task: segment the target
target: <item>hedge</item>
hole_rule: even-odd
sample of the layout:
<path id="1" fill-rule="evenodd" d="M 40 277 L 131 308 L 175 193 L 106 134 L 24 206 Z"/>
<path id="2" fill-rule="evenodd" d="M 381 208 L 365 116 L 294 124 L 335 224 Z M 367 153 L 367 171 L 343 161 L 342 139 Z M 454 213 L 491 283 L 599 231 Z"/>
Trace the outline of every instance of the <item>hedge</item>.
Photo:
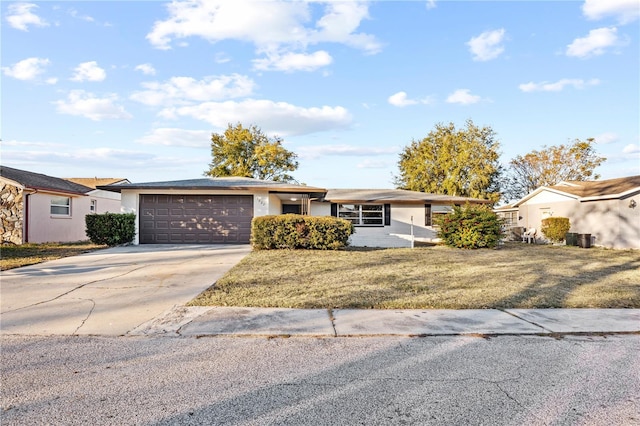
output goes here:
<path id="1" fill-rule="evenodd" d="M 567 233 L 570 229 L 570 222 L 569 218 L 563 217 L 549 217 L 542 220 L 541 232 L 545 235 L 545 237 L 554 242 L 560 242 L 564 241 Z"/>
<path id="2" fill-rule="evenodd" d="M 502 226 L 503 222 L 489 207 L 482 205 L 465 205 L 464 207 L 454 206 L 452 212 L 436 219 L 436 223 L 439 227 L 438 233 L 438 237 L 442 239 L 445 244 L 452 247 L 469 249 L 486 248 L 492 248 L 497 246 L 503 235 Z"/>
<path id="3" fill-rule="evenodd" d="M 105 244 L 109 246 L 115 246 L 132 242 L 135 236 L 135 225 L 136 215 L 132 213 L 117 214 L 115 213 L 107 213 L 103 214 L 90 214 L 85 216 L 86 230 L 86 234 L 93 244 Z"/>
<path id="4" fill-rule="evenodd" d="M 289 214 L 284 215 L 272 215 L 255 217 L 252 221 L 251 243 L 254 249 L 301 249 L 334 250 L 346 247 L 350 236 L 355 229 L 352 223 L 346 220 L 328 216 L 324 217 L 317 217 Z"/>

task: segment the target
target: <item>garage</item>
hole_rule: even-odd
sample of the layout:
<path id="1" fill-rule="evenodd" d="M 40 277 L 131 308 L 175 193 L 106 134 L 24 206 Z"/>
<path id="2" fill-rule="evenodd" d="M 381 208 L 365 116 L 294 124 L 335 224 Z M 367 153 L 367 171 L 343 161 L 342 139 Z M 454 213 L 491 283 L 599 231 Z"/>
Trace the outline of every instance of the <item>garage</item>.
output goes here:
<path id="1" fill-rule="evenodd" d="M 251 222 L 253 215 L 253 195 L 182 195 L 140 194 L 140 226 L 139 243 L 144 244 L 186 243 L 201 244 L 230 243 L 245 244 L 250 242 Z"/>

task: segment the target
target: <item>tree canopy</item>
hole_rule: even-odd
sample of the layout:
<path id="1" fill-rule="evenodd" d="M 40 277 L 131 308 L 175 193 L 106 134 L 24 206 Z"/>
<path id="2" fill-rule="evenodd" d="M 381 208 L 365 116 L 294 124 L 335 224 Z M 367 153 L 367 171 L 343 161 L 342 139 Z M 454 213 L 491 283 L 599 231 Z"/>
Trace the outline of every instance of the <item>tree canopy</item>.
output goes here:
<path id="1" fill-rule="evenodd" d="M 452 122 L 447 125 L 439 124 L 423 139 L 418 141 L 414 140 L 401 151 L 399 163 L 400 175 L 395 178 L 395 183 L 398 188 L 431 193 L 487 199 L 497 202 L 500 197 L 499 185 L 501 169 L 499 161 L 499 143 L 495 138 L 496 134 L 491 127 L 478 127 L 469 119 L 464 129 L 456 129 Z"/>
<path id="2" fill-rule="evenodd" d="M 264 134 L 258 126 L 252 125 L 248 128 L 243 127 L 239 122 L 234 126 L 230 124 L 223 134 L 212 133 L 211 150 L 212 160 L 209 166 L 209 170 L 205 171 L 205 176 L 220 177 L 231 176 L 250 177 L 258 179 L 286 182 L 294 181 L 294 177 L 287 173 L 292 172 L 298 168 L 297 155 L 282 146 L 282 139 L 275 137 L 271 138 Z"/>
<path id="3" fill-rule="evenodd" d="M 555 185 L 562 181 L 582 181 L 591 179 L 596 180 L 601 176 L 594 173 L 595 168 L 604 162 L 606 158 L 598 156 L 593 146 L 595 142 L 594 138 L 589 138 L 585 141 L 576 138 L 570 145 L 545 146 L 539 151 L 535 150 L 523 156 L 519 155 L 510 161 L 503 183 L 504 191 L 503 197 L 506 201 L 510 201 L 519 199 L 541 186 L 550 186 Z"/>

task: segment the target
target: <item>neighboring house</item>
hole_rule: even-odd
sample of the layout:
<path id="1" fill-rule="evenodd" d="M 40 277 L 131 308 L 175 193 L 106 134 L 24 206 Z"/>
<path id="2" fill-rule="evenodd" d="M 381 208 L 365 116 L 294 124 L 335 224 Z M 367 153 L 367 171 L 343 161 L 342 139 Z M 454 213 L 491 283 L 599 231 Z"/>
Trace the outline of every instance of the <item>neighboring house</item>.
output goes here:
<path id="1" fill-rule="evenodd" d="M 72 181 L 4 166 L 0 166 L 0 213 L 2 241 L 16 244 L 52 242 L 69 242 L 87 240 L 85 229 L 85 216 L 91 213 L 120 212 L 120 195 L 116 192 L 98 189 Z M 98 179 L 99 182 L 129 182 L 125 179 L 112 179 L 104 180 Z"/>
<path id="2" fill-rule="evenodd" d="M 537 238 L 544 238 L 540 230 L 543 219 L 553 216 L 569 218 L 571 226 L 570 232 L 582 234 L 591 234 L 593 244 L 617 249 L 640 248 L 640 175 L 599 181 L 566 181 L 553 186 L 540 187 L 511 205 L 511 209 L 517 208 L 518 227 L 537 229 Z M 500 214 L 500 208 L 495 211 Z"/>
<path id="3" fill-rule="evenodd" d="M 387 247 L 407 247 L 411 245 L 412 231 L 415 240 L 430 241 L 436 238 L 436 230 L 433 225 L 433 218 L 439 214 L 449 212 L 454 204 L 475 203 L 482 204 L 490 201 L 399 190 L 357 190 L 337 189 L 329 190 L 315 187 L 237 177 L 228 177 L 159 182 L 126 184 L 110 187 L 102 186 L 98 188 L 120 192 L 122 196 L 122 211 L 137 214 L 137 232 L 134 244 L 175 243 L 246 243 L 250 241 L 251 221 L 253 217 L 291 213 L 316 216 L 336 216 L 350 220 L 356 225 L 356 233 L 352 236 L 351 243 L 356 246 Z"/>

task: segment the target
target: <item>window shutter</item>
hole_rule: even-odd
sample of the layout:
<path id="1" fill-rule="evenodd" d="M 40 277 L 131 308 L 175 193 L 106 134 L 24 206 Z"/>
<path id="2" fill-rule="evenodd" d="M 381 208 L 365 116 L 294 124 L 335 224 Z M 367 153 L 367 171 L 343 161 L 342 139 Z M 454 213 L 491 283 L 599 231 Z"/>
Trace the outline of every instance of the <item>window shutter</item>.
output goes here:
<path id="1" fill-rule="evenodd" d="M 331 216 L 337 217 L 338 215 L 338 207 L 336 203 L 332 203 L 331 206 Z"/>
<path id="2" fill-rule="evenodd" d="M 389 204 L 384 204 L 384 225 L 386 226 L 390 226 L 391 224 L 391 205 Z"/>
<path id="3" fill-rule="evenodd" d="M 425 226 L 432 226 L 431 204 L 425 204 Z"/>

